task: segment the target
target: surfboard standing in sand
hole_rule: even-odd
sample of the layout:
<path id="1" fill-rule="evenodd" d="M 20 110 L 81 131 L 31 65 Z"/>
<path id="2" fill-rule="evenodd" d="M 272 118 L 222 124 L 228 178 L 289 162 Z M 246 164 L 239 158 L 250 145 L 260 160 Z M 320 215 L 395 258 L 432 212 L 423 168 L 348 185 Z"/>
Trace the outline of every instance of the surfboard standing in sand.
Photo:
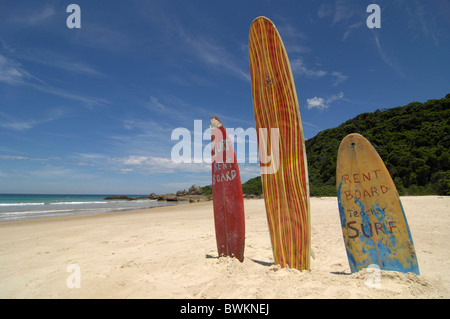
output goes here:
<path id="1" fill-rule="evenodd" d="M 258 17 L 253 22 L 250 29 L 249 42 L 249 53 L 255 123 L 258 136 L 260 163 L 265 204 L 275 263 L 285 267 L 305 270 L 310 268 L 310 219 L 308 174 L 303 132 L 296 90 L 288 57 L 281 38 L 273 23 L 265 17 Z"/>
<path id="2" fill-rule="evenodd" d="M 338 153 L 336 177 L 338 204 L 344 239 L 351 271 L 357 272 L 372 265 L 377 265 L 380 269 L 420 274 L 414 246 L 404 211 L 398 193 L 391 177 L 381 158 L 369 141 L 359 134 L 349 134 L 341 142 Z"/>
<path id="3" fill-rule="evenodd" d="M 242 186 L 239 169 L 234 150 L 233 145 L 229 138 L 223 125 L 217 117 L 211 117 L 211 130 L 212 172 L 212 183 L 213 197 L 214 215 L 217 245 L 219 257 L 226 256 L 234 257 L 242 262 L 244 258 L 245 230 L 245 221 Z"/>

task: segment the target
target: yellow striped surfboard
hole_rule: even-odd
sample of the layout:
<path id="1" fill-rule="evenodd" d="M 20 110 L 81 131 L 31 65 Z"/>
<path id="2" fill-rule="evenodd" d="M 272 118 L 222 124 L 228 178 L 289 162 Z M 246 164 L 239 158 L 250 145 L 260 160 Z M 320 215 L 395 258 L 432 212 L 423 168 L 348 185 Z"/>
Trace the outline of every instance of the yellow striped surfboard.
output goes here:
<path id="1" fill-rule="evenodd" d="M 249 54 L 255 122 L 258 136 L 260 164 L 266 210 L 275 264 L 280 264 L 283 268 L 287 266 L 293 269 L 310 270 L 310 222 L 309 187 L 306 156 L 302 126 L 297 95 L 289 61 L 283 42 L 274 24 L 268 19 L 264 17 L 258 17 L 253 22 L 250 29 L 249 42 Z"/>

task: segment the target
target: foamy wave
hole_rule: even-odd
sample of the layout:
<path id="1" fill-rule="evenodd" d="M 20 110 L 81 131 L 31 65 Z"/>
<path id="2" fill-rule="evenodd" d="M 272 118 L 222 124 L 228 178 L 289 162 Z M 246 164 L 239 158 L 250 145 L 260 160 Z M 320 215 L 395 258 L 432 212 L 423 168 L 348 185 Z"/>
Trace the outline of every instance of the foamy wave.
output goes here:
<path id="1" fill-rule="evenodd" d="M 22 206 L 29 206 L 48 205 L 79 205 L 100 204 L 106 204 L 109 202 L 103 201 L 83 201 L 85 202 L 77 201 L 74 201 L 70 202 L 41 202 L 21 203 L 0 203 L 0 207 Z"/>
<path id="2" fill-rule="evenodd" d="M 56 214 L 66 212 L 72 212 L 75 210 L 68 209 L 66 210 L 48 210 L 30 211 L 11 212 L 2 212 L 0 213 L 0 217 L 3 216 L 25 215 L 31 214 L 35 214 L 37 215 L 45 213 L 54 213 Z"/>
<path id="3" fill-rule="evenodd" d="M 83 202 L 79 201 L 81 202 L 53 202 L 48 204 L 68 205 L 77 205 L 94 204 L 105 204 L 108 202 L 104 201 L 93 201 Z"/>
<path id="4" fill-rule="evenodd" d="M 39 202 L 35 203 L 0 203 L 0 206 L 6 207 L 13 206 L 32 206 L 41 205 L 45 205 L 48 203 L 42 202 Z"/>
<path id="5" fill-rule="evenodd" d="M 167 203 L 160 203 L 155 200 L 143 199 L 130 201 L 116 200 L 108 200 L 96 199 L 93 201 L 87 201 L 82 199 L 79 201 L 68 199 L 59 201 L 57 200 L 49 200 L 46 198 L 41 201 L 19 202 L 0 203 L 0 221 L 27 219 L 81 214 L 102 213 L 125 211 L 161 206 L 165 206 Z"/>

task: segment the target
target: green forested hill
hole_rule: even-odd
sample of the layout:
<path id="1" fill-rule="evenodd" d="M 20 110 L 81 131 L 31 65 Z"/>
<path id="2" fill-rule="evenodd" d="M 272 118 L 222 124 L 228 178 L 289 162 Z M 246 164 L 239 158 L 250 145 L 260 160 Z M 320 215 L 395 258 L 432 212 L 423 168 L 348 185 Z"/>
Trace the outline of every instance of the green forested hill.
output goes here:
<path id="1" fill-rule="evenodd" d="M 395 183 L 400 195 L 422 195 L 427 194 L 450 195 L 450 93 L 445 98 L 438 100 L 430 100 L 425 103 L 414 102 L 402 107 L 397 107 L 385 110 L 378 110 L 372 113 L 363 113 L 333 129 L 324 130 L 306 142 L 311 196 L 336 196 L 336 167 L 337 153 L 340 142 L 349 133 L 359 133 L 370 141 L 384 161 Z M 262 193 L 260 176 L 243 184 L 244 193 Z"/>
<path id="2" fill-rule="evenodd" d="M 402 107 L 397 107 L 386 110 L 378 110 L 372 113 L 364 113 L 342 124 L 338 127 L 320 132 L 317 136 L 306 141 L 311 194 L 313 196 L 324 195 L 336 195 L 335 180 L 337 152 L 340 142 L 349 133 L 359 133 L 370 141 L 385 163 L 401 195 L 437 194 L 450 196 L 450 93 L 445 98 L 438 100 L 430 100 L 425 103 L 414 102 Z"/>

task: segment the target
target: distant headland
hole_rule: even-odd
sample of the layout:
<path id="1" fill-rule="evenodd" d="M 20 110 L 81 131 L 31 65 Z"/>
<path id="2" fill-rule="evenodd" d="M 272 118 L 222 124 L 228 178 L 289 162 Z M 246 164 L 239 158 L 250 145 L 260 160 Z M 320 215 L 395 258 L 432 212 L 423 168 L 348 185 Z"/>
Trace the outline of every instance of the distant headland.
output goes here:
<path id="1" fill-rule="evenodd" d="M 108 196 L 103 199 L 108 200 L 127 200 L 129 201 L 146 199 L 153 200 L 161 201 L 174 202 L 189 201 L 191 203 L 196 202 L 209 201 L 213 199 L 212 190 L 211 186 L 206 186 L 204 187 L 193 185 L 187 190 L 180 190 L 175 193 L 160 194 L 152 193 L 150 195 L 146 196 L 131 197 L 127 195 L 116 195 Z M 262 188 L 260 184 L 255 193 L 253 189 L 249 189 L 247 193 L 244 191 L 244 198 L 249 199 L 255 199 L 262 198 Z M 243 184 L 243 190 L 248 190 L 245 186 L 249 182 Z M 250 182 L 256 179 L 251 179 Z"/>

